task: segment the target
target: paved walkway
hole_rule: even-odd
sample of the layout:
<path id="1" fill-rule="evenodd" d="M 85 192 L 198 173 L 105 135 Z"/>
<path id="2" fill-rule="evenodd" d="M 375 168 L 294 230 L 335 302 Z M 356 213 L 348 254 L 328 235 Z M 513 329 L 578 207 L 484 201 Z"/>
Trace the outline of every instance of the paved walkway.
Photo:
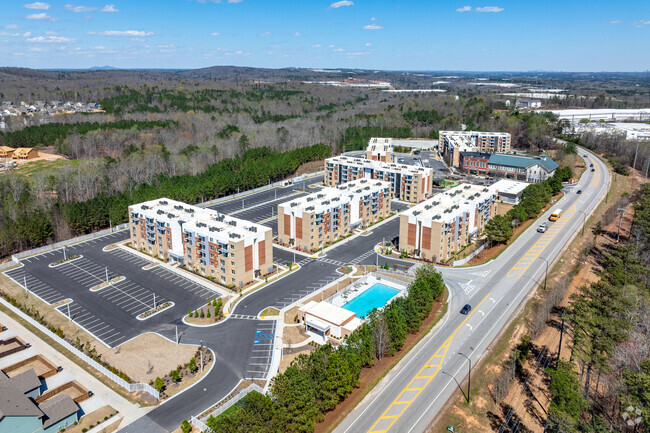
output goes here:
<path id="1" fill-rule="evenodd" d="M 99 397 L 108 405 L 118 410 L 124 418 L 123 424 L 128 423 L 146 414 L 151 408 L 141 408 L 137 405 L 131 403 L 116 392 L 111 389 L 89 373 L 59 352 L 9 316 L 4 313 L 0 312 L 0 323 L 5 326 L 21 339 L 27 343 L 31 343 L 32 347 L 55 365 L 63 367 L 63 372 L 67 373 L 89 390 Z"/>

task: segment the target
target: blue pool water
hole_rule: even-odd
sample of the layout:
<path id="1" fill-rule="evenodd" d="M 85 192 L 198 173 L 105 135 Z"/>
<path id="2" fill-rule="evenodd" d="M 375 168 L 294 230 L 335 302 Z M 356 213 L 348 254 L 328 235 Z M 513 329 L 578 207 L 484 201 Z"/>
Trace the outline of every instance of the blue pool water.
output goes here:
<path id="1" fill-rule="evenodd" d="M 364 292 L 352 300 L 343 305 L 342 308 L 355 313 L 359 319 L 360 318 L 364 317 L 375 308 L 380 308 L 387 304 L 389 300 L 396 296 L 399 292 L 399 290 L 389 287 L 379 283 L 376 283 Z"/>

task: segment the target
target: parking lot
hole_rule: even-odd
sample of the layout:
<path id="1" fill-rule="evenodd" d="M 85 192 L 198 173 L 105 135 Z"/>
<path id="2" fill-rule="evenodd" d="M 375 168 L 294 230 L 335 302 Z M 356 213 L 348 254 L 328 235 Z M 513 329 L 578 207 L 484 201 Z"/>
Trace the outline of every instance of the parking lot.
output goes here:
<path id="1" fill-rule="evenodd" d="M 259 324 L 253 339 L 254 344 L 244 377 L 247 379 L 265 379 L 272 361 L 274 344 L 276 321 L 266 321 Z"/>
<path id="2" fill-rule="evenodd" d="M 51 267 L 49 265 L 63 258 L 63 249 L 56 250 L 27 258 L 21 261 L 22 266 L 5 272 L 6 275 L 50 305 L 69 299 L 69 303 L 57 307 L 57 311 L 74 322 L 109 347 L 114 347 L 144 332 L 152 331 L 159 332 L 172 327 L 171 323 L 186 314 L 190 307 L 196 308 L 221 295 L 208 285 L 170 270 L 161 264 L 148 270 L 142 268 L 154 262 L 122 247 L 103 252 L 104 247 L 125 238 L 126 230 L 65 247 L 66 258 L 76 254 L 82 257 Z M 173 302 L 174 306 L 140 321 L 138 316 L 166 302 Z M 124 277 L 121 281 L 113 282 L 96 291 L 89 290 L 116 277 Z"/>

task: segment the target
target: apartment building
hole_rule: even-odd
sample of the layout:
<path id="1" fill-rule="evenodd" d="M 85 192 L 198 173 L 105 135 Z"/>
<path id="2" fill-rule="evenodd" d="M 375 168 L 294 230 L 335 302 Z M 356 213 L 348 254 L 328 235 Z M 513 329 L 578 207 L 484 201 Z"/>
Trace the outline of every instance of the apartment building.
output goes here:
<path id="1" fill-rule="evenodd" d="M 462 184 L 436 196 L 405 211 L 400 216 L 399 245 L 400 251 L 405 251 L 410 255 L 435 262 L 449 259 L 451 255 L 470 243 L 473 237 L 481 234 L 485 225 L 497 213 L 497 193 L 493 188 L 476 185 Z"/>
<path id="2" fill-rule="evenodd" d="M 390 211 L 391 189 L 389 182 L 363 178 L 333 187 L 327 187 L 318 192 L 283 203 L 278 206 L 278 241 L 283 244 L 294 246 L 300 250 L 307 251 L 313 251 L 324 247 L 327 242 L 332 242 L 349 233 L 356 228 L 363 227 L 389 215 Z"/>
<path id="3" fill-rule="evenodd" d="M 450 166 L 459 167 L 460 159 L 460 152 L 477 152 L 486 153 L 509 152 L 511 144 L 511 137 L 510 133 L 494 132 L 464 131 L 440 131 L 439 136 L 439 146 L 446 163 Z"/>
<path id="4" fill-rule="evenodd" d="M 488 175 L 494 177 L 498 177 L 534 183 L 543 181 L 554 175 L 557 168 L 558 164 L 545 154 L 538 156 L 534 156 L 519 154 L 491 154 L 488 163 Z"/>
<path id="5" fill-rule="evenodd" d="M 332 187 L 362 178 L 388 181 L 391 186 L 392 196 L 408 202 L 420 202 L 432 194 L 433 168 L 421 167 L 395 163 L 389 163 L 345 156 L 339 156 L 326 159 L 324 184 Z"/>
<path id="6" fill-rule="evenodd" d="M 273 271 L 272 229 L 244 220 L 224 215 L 213 210 L 201 208 L 164 198 L 138 204 L 129 207 L 129 229 L 133 246 L 161 259 L 179 262 L 187 268 L 227 286 L 242 286 L 252 282 L 255 278 Z"/>
<path id="7" fill-rule="evenodd" d="M 371 138 L 368 144 L 366 151 L 366 159 L 370 160 L 386 162 L 392 162 L 393 147 L 392 138 Z"/>

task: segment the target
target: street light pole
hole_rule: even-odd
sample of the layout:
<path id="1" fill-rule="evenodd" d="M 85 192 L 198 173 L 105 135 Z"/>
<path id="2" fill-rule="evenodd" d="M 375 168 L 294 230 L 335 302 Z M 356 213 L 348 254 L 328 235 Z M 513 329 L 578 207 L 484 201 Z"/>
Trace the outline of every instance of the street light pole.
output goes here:
<path id="1" fill-rule="evenodd" d="M 472 364 L 471 359 L 462 353 L 460 352 L 458 352 L 458 354 L 466 358 L 469 362 L 469 369 L 468 382 L 467 401 L 469 404 L 470 400 L 471 380 L 471 366 Z"/>

